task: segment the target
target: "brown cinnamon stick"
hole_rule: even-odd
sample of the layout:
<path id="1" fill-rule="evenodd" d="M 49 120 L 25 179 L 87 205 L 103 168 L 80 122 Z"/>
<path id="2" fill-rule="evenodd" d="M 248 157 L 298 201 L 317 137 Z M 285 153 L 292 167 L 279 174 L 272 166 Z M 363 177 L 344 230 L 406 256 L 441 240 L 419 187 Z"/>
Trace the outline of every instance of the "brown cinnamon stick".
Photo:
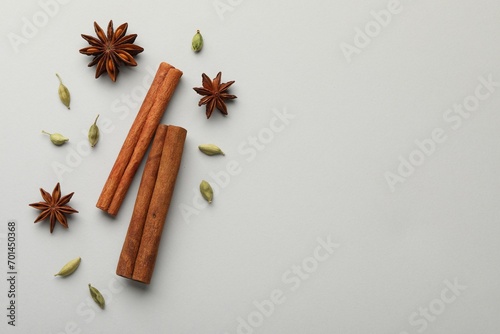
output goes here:
<path id="1" fill-rule="evenodd" d="M 159 124 L 167 106 L 183 73 L 179 70 L 164 62 L 159 67 L 149 90 L 119 153 L 114 165 L 104 186 L 96 206 L 102 210 L 113 216 L 117 214 L 135 174 L 153 137 L 155 131 Z"/>
<path id="2" fill-rule="evenodd" d="M 162 124 L 158 126 L 146 163 L 143 173 L 130 223 L 120 257 L 116 273 L 121 276 L 131 278 L 134 270 L 135 263 L 141 240 L 148 209 L 152 196 L 157 177 L 159 167 L 167 131 L 167 126 Z"/>
<path id="3" fill-rule="evenodd" d="M 161 157 L 154 182 L 152 177 L 143 175 L 133 215 L 117 268 L 117 274 L 146 284 L 150 283 L 153 274 L 163 229 L 173 193 L 180 164 L 187 131 L 180 127 L 168 125 L 161 153 Z M 143 173 L 149 173 L 156 167 L 155 157 L 150 157 Z M 155 137 L 154 145 L 155 151 L 149 154 L 157 156 L 159 139 Z M 138 197 L 146 194 L 144 199 Z M 133 273 L 129 271 L 133 265 Z M 151 195 L 149 202 L 147 196 Z M 136 244 L 140 238 L 140 244 Z"/>

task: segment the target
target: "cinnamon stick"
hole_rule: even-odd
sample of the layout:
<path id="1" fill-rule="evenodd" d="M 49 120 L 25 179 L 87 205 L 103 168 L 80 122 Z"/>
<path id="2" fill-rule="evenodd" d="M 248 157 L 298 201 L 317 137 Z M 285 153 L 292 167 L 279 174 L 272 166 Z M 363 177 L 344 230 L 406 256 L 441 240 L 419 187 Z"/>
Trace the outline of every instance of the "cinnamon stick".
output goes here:
<path id="1" fill-rule="evenodd" d="M 161 157 L 154 182 L 152 177 L 143 175 L 133 215 L 117 268 L 117 274 L 146 284 L 150 283 L 153 274 L 163 229 L 172 197 L 179 169 L 187 131 L 180 127 L 168 125 L 161 153 Z M 143 173 L 150 173 L 155 167 L 155 157 L 150 157 Z M 157 156 L 158 142 L 155 135 L 155 151 L 149 154 Z M 146 194 L 144 199 L 138 197 Z M 137 242 L 140 238 L 140 242 L 137 249 Z M 129 271 L 133 265 L 133 273 Z M 149 193 L 151 197 L 147 204 Z"/>
<path id="2" fill-rule="evenodd" d="M 135 174 L 152 139 L 155 131 L 159 124 L 167 106 L 183 73 L 169 64 L 162 62 L 159 67 L 149 90 L 144 100 L 127 136 L 106 182 L 96 205 L 97 207 L 111 215 L 115 216 L 117 214 Z"/>
<path id="3" fill-rule="evenodd" d="M 141 240 L 147 213 L 156 181 L 167 130 L 167 126 L 162 124 L 158 126 L 146 163 L 139 188 L 132 215 L 125 240 L 120 257 L 116 273 L 121 276 L 131 278 L 134 270 L 135 263 Z"/>

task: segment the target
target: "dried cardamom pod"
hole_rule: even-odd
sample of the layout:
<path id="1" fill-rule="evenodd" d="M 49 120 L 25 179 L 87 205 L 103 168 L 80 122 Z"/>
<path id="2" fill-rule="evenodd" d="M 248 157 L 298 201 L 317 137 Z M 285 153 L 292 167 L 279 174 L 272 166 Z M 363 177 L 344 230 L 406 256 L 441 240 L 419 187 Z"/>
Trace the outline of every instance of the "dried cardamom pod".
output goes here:
<path id="1" fill-rule="evenodd" d="M 203 38 L 198 29 L 192 40 L 192 47 L 193 51 L 198 52 L 202 49 L 203 45 Z"/>
<path id="2" fill-rule="evenodd" d="M 74 272 L 75 272 L 78 267 L 79 267 L 81 260 L 81 258 L 79 257 L 70 261 L 62 267 L 62 269 L 56 274 L 53 276 L 60 276 L 65 277 L 70 275 Z"/>
<path id="3" fill-rule="evenodd" d="M 221 149 L 217 146 L 213 144 L 203 144 L 198 146 L 199 150 L 205 154 L 210 156 L 217 155 L 225 155 Z"/>
<path id="4" fill-rule="evenodd" d="M 94 301 L 103 309 L 104 309 L 105 303 L 105 301 L 102 295 L 99 291 L 99 290 L 94 287 L 91 286 L 91 284 L 88 284 L 91 296 Z"/>
<path id="5" fill-rule="evenodd" d="M 53 144 L 58 146 L 62 145 L 68 141 L 69 139 L 58 133 L 53 133 L 53 134 L 46 132 L 42 130 L 42 133 L 50 136 L 50 139 Z"/>
<path id="6" fill-rule="evenodd" d="M 207 200 L 209 204 L 212 202 L 213 198 L 213 190 L 209 183 L 207 181 L 203 180 L 202 181 L 200 184 L 200 190 L 201 194 L 205 200 Z"/>
<path id="7" fill-rule="evenodd" d="M 60 82 L 58 90 L 59 97 L 62 103 L 69 109 L 70 109 L 70 93 L 67 87 L 63 84 L 61 79 L 59 75 L 56 72 L 56 75 Z"/>
<path id="8" fill-rule="evenodd" d="M 94 122 L 91 126 L 88 133 L 88 139 L 91 146 L 92 147 L 94 147 L 97 143 L 99 139 L 99 129 L 96 124 L 97 120 L 99 117 L 99 115 L 98 114 Z"/>

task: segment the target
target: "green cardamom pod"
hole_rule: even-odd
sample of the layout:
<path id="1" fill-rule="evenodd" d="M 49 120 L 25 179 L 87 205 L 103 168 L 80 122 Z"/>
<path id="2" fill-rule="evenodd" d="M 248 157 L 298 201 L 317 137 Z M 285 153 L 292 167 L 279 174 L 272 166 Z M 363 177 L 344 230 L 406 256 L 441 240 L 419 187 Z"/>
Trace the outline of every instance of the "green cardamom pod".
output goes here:
<path id="1" fill-rule="evenodd" d="M 92 147 L 94 147 L 97 143 L 99 139 L 99 129 L 97 125 L 96 124 L 97 120 L 99 117 L 99 115 L 98 114 L 94 122 L 91 126 L 88 133 L 88 139 L 91 146 Z"/>
<path id="2" fill-rule="evenodd" d="M 91 296 L 94 301 L 103 309 L 104 309 L 105 303 L 104 297 L 102 295 L 99 291 L 99 290 L 89 284 L 88 284 Z"/>
<path id="3" fill-rule="evenodd" d="M 61 79 L 59 75 L 56 72 L 56 75 L 60 82 L 58 90 L 59 97 L 62 103 L 69 109 L 70 109 L 70 93 L 67 87 L 63 84 Z"/>
<path id="4" fill-rule="evenodd" d="M 193 51 L 198 52 L 202 49 L 203 45 L 203 38 L 198 29 L 192 40 L 192 47 Z"/>
<path id="5" fill-rule="evenodd" d="M 217 146 L 213 144 L 203 144 L 198 146 L 199 150 L 205 154 L 210 156 L 217 155 L 225 155 L 221 149 Z"/>
<path id="6" fill-rule="evenodd" d="M 209 183 L 207 181 L 203 180 L 202 181 L 200 184 L 200 190 L 201 194 L 205 200 L 207 200 L 209 204 L 212 202 L 213 198 L 213 190 Z"/>
<path id="7" fill-rule="evenodd" d="M 81 258 L 79 257 L 70 261 L 62 267 L 62 269 L 56 274 L 53 276 L 60 276 L 65 277 L 70 275 L 74 272 L 75 272 L 78 267 L 79 267 L 81 260 Z"/>
<path id="8" fill-rule="evenodd" d="M 69 139 L 58 133 L 53 133 L 53 134 L 46 132 L 42 130 L 42 133 L 46 134 L 50 136 L 50 139 L 53 144 L 58 146 L 62 145 L 68 141 Z"/>

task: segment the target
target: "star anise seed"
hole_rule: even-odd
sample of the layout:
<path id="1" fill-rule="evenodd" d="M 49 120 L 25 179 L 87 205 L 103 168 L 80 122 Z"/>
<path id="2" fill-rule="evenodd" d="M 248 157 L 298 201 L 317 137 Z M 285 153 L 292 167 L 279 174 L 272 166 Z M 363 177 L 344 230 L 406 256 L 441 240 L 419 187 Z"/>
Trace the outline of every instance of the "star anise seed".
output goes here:
<path id="1" fill-rule="evenodd" d="M 57 183 L 51 195 L 42 188 L 40 190 L 44 202 L 33 203 L 28 205 L 42 211 L 39 215 L 34 222 L 35 223 L 45 220 L 46 218 L 50 218 L 50 233 L 52 233 L 55 226 L 56 221 L 66 228 L 68 228 L 67 219 L 65 214 L 69 214 L 78 213 L 78 211 L 67 205 L 66 205 L 71 199 L 74 193 L 73 192 L 65 196 L 61 197 L 60 183 Z"/>
<path id="2" fill-rule="evenodd" d="M 143 48 L 134 44 L 137 34 L 126 35 L 128 23 L 121 24 L 115 31 L 113 28 L 113 20 L 108 23 L 107 34 L 104 33 L 103 29 L 94 21 L 95 32 L 98 38 L 82 34 L 82 38 L 86 40 L 91 46 L 79 50 L 80 53 L 90 56 L 94 56 L 94 59 L 87 65 L 90 67 L 97 64 L 95 77 L 98 78 L 105 72 L 107 72 L 112 81 L 115 82 L 118 74 L 120 65 L 136 66 L 137 64 L 134 58 L 137 54 L 143 52 Z"/>
<path id="3" fill-rule="evenodd" d="M 203 87 L 193 88 L 198 94 L 205 96 L 201 98 L 198 104 L 199 106 L 206 105 L 206 112 L 207 120 L 211 115 L 216 107 L 224 116 L 228 114 L 226 105 L 224 100 L 228 100 L 238 98 L 234 95 L 228 94 L 227 92 L 228 88 L 236 81 L 230 81 L 226 83 L 221 83 L 221 72 L 219 72 L 216 77 L 212 81 L 204 72 L 202 75 L 202 83 Z"/>

